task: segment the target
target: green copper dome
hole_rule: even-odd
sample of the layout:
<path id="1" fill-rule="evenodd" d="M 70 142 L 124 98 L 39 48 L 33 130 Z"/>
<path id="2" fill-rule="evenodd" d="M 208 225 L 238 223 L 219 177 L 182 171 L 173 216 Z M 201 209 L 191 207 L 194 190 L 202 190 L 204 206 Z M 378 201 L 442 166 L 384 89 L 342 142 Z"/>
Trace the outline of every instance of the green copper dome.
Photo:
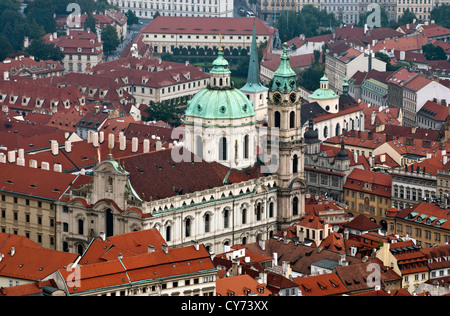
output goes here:
<path id="1" fill-rule="evenodd" d="M 213 64 L 213 68 L 210 73 L 219 74 L 231 74 L 231 72 L 228 68 L 229 63 L 228 62 L 223 56 L 223 52 L 222 48 L 219 48 L 218 53 L 218 57 L 214 60 Z"/>
<path id="2" fill-rule="evenodd" d="M 316 90 L 311 94 L 309 96 L 310 99 L 331 99 L 338 98 L 338 96 L 333 90 L 328 88 L 328 79 L 325 74 L 320 80 L 320 88 Z"/>
<path id="3" fill-rule="evenodd" d="M 247 98 L 245 94 L 231 85 L 230 71 L 228 68 L 228 63 L 223 56 L 222 50 L 219 48 L 218 56 L 213 63 L 213 68 L 210 73 L 210 82 L 208 87 L 201 90 L 188 102 L 188 106 L 185 113 L 186 117 L 195 117 L 207 119 L 236 119 L 257 116 L 253 108 L 253 103 Z"/>
<path id="4" fill-rule="evenodd" d="M 254 116 L 256 115 L 253 109 L 253 104 L 242 92 L 237 89 L 218 90 L 209 88 L 206 88 L 199 91 L 188 103 L 188 107 L 185 114 L 186 116 L 197 117 L 208 119 L 236 119 Z"/>
<path id="5" fill-rule="evenodd" d="M 290 57 L 287 52 L 287 43 L 283 43 L 283 52 L 280 57 L 280 64 L 278 68 L 274 73 L 272 88 L 272 90 L 285 91 L 291 91 L 297 89 L 296 84 L 296 75 L 295 71 L 291 67 L 289 61 Z"/>

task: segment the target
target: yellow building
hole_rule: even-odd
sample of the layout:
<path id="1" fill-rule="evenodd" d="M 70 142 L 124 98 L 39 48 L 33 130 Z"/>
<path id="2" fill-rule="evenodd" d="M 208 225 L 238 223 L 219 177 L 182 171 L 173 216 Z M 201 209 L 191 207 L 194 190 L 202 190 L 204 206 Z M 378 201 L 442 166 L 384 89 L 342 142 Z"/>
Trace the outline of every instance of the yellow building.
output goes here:
<path id="1" fill-rule="evenodd" d="M 345 202 L 348 206 L 348 212 L 353 214 L 354 218 L 362 213 L 376 223 L 381 225 L 384 230 L 387 230 L 386 213 L 391 204 L 391 184 L 392 182 L 390 174 L 386 174 L 358 169 L 354 169 L 349 175 L 344 186 L 344 198 Z"/>
<path id="2" fill-rule="evenodd" d="M 0 181 L 3 185 L 0 190 L 0 232 L 5 233 L 25 236 L 45 248 L 53 250 L 62 250 L 62 242 L 58 236 L 59 232 L 64 228 L 58 220 L 58 214 L 64 211 L 63 200 L 64 202 L 64 194 L 72 183 L 78 184 L 87 183 L 91 178 L 87 176 L 79 176 L 57 172 L 20 166 L 7 163 L 0 163 Z"/>
<path id="3" fill-rule="evenodd" d="M 441 245 L 450 242 L 450 225 L 448 211 L 444 203 L 440 206 L 436 205 L 432 203 L 420 202 L 411 207 L 400 210 L 393 208 L 389 210 L 387 220 L 388 234 L 392 234 L 402 236 L 407 236 L 416 240 L 416 245 L 426 248 Z"/>
<path id="4" fill-rule="evenodd" d="M 429 269 L 427 265 L 427 259 L 424 254 L 420 251 L 420 247 L 416 246 L 412 240 L 392 243 L 384 243 L 382 247 L 376 252 L 376 257 L 382 261 L 383 265 L 391 268 L 402 277 L 402 287 L 406 289 L 411 293 L 415 292 L 418 286 L 428 280 L 429 276 Z"/>

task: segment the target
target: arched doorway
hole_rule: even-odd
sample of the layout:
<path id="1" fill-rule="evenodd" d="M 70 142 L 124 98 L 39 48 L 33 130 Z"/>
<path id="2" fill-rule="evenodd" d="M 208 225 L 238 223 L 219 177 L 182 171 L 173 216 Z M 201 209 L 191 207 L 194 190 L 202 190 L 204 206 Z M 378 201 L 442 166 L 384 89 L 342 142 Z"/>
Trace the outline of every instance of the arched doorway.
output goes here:
<path id="1" fill-rule="evenodd" d="M 106 235 L 107 237 L 115 235 L 114 234 L 114 217 L 111 209 L 107 209 L 105 212 L 105 219 Z"/>

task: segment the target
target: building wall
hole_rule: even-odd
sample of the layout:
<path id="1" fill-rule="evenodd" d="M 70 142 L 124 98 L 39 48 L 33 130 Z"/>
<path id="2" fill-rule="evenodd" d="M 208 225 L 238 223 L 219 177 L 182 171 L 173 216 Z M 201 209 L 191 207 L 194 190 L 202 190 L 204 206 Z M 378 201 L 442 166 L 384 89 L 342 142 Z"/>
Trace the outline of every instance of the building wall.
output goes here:
<path id="1" fill-rule="evenodd" d="M 45 248 L 55 250 L 57 242 L 56 229 L 56 213 L 59 208 L 53 201 L 31 196 L 25 196 L 3 191 L 0 194 L 0 228 L 2 233 L 6 233 L 25 236 Z"/>
<path id="2" fill-rule="evenodd" d="M 435 0 L 397 0 L 397 10 L 396 21 L 400 18 L 407 9 L 415 14 L 419 21 L 424 21 L 429 20 L 431 11 L 433 10 Z"/>
<path id="3" fill-rule="evenodd" d="M 349 188 L 344 187 L 344 196 L 345 204 L 348 205 L 348 212 L 352 213 L 355 217 L 362 214 L 366 216 L 378 224 L 385 226 L 386 218 L 385 213 L 391 206 L 391 197 L 387 197 L 360 191 L 348 189 Z"/>
<path id="4" fill-rule="evenodd" d="M 234 2 L 231 0 L 190 0 L 185 2 L 181 1 L 157 0 L 144 1 L 132 0 L 108 0 L 108 2 L 119 7 L 121 11 L 125 13 L 129 10 L 133 11 L 138 18 L 151 19 L 157 11 L 163 16 L 191 16 L 224 17 L 233 17 L 234 7 Z"/>
<path id="5" fill-rule="evenodd" d="M 143 38 L 144 43 L 150 45 L 155 53 L 173 53 L 174 48 L 204 48 L 205 50 L 212 49 L 215 54 L 217 50 L 217 47 L 222 46 L 224 50 L 227 49 L 231 51 L 235 48 L 239 50 L 244 49 L 249 53 L 251 48 L 252 38 L 251 34 L 236 34 L 230 35 L 226 34 L 222 34 L 222 38 L 219 38 L 219 34 L 175 34 L 143 33 L 144 37 Z M 262 42 L 269 41 L 270 37 L 270 33 L 266 35 L 260 35 L 256 36 L 257 43 Z"/>

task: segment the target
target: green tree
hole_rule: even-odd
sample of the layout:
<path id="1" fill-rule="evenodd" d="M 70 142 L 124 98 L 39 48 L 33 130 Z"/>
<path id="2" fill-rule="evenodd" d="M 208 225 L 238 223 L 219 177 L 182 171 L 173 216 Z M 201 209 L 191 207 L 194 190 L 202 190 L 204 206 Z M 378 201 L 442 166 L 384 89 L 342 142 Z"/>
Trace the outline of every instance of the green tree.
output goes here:
<path id="1" fill-rule="evenodd" d="M 10 43 L 7 37 L 0 35 L 0 61 L 2 61 L 10 54 L 14 52 L 14 49 Z"/>
<path id="2" fill-rule="evenodd" d="M 96 20 L 92 14 L 88 14 L 84 24 L 84 29 L 87 30 L 88 28 L 95 34 L 97 34 L 96 23 L 97 23 Z"/>
<path id="3" fill-rule="evenodd" d="M 103 42 L 103 48 L 106 55 L 108 55 L 116 49 L 120 43 L 116 29 L 112 26 L 110 25 L 106 25 L 103 29 L 101 33 L 101 37 Z"/>
<path id="4" fill-rule="evenodd" d="M 180 119 L 182 114 L 184 113 L 184 109 L 185 103 L 176 104 L 173 102 L 156 102 L 151 101 L 148 108 L 145 110 L 148 114 L 146 119 L 149 121 L 158 120 L 164 121 L 172 126 L 176 126 L 180 125 L 181 121 Z"/>
<path id="5" fill-rule="evenodd" d="M 62 61 L 64 55 L 58 47 L 52 44 L 46 44 L 42 38 L 38 39 L 32 41 L 30 45 L 25 51 L 39 60 L 49 60 Z"/>
<path id="6" fill-rule="evenodd" d="M 160 17 L 160 15 L 159 11 L 155 11 L 157 12 L 153 15 L 153 19 L 156 19 L 159 15 Z"/>
<path id="7" fill-rule="evenodd" d="M 34 22 L 44 27 L 46 33 L 52 33 L 56 31 L 56 23 L 54 17 L 55 8 L 53 4 L 52 0 L 35 0 L 29 3 L 26 9 L 26 15 L 30 25 Z"/>
<path id="8" fill-rule="evenodd" d="M 435 46 L 431 43 L 423 46 L 422 47 L 423 54 L 427 60 L 447 60 L 447 56 L 445 52 L 441 46 Z"/>
<path id="9" fill-rule="evenodd" d="M 320 87 L 320 80 L 324 73 L 324 68 L 323 64 L 316 64 L 309 67 L 304 70 L 299 72 L 299 79 L 298 84 L 303 87 L 310 91 L 314 91 Z"/>
<path id="10" fill-rule="evenodd" d="M 450 4 L 441 4 L 441 5 L 434 7 L 430 14 L 430 20 L 434 20 L 436 24 L 443 27 L 450 28 Z"/>
<path id="11" fill-rule="evenodd" d="M 139 21 L 138 17 L 136 16 L 132 10 L 128 10 L 125 14 L 127 17 L 127 25 L 130 26 L 131 26 L 138 23 Z"/>
<path id="12" fill-rule="evenodd" d="M 413 23 L 413 20 L 418 20 L 415 14 L 411 11 L 410 12 L 408 8 L 398 20 L 398 22 L 400 25 L 404 25 L 408 24 Z"/>
<path id="13" fill-rule="evenodd" d="M 280 39 L 284 42 L 286 42 L 293 38 L 303 34 L 307 37 L 316 36 L 322 34 L 324 28 L 337 25 L 338 23 L 333 14 L 322 11 L 311 5 L 305 5 L 300 12 L 289 10 L 282 11 L 276 23 L 276 27 L 279 31 Z"/>

